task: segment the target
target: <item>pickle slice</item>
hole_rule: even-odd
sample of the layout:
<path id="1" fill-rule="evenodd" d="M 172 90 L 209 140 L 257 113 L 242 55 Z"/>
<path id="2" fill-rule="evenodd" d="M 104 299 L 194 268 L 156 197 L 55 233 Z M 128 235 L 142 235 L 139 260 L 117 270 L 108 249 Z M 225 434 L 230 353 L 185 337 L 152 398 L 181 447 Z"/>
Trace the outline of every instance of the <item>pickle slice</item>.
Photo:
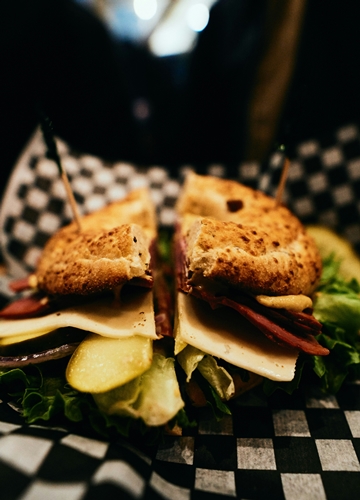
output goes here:
<path id="1" fill-rule="evenodd" d="M 67 380 L 72 387 L 82 392 L 93 393 L 93 394 L 105 392 L 120 386 L 130 381 L 143 373 L 151 367 L 153 353 L 152 340 L 141 336 L 135 336 L 124 338 L 111 338 L 105 337 L 95 334 L 89 334 L 81 343 L 73 354 L 67 366 L 66 375 Z"/>

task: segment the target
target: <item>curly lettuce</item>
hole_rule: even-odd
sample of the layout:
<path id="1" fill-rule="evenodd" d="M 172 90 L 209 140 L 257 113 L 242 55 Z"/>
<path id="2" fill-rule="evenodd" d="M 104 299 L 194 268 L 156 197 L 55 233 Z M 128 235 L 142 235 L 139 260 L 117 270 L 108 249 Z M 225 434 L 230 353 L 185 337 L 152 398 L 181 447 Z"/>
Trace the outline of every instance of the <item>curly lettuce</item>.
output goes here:
<path id="1" fill-rule="evenodd" d="M 301 356 L 298 361 L 295 379 L 291 382 L 277 384 L 267 380 L 264 384 L 264 391 L 269 395 L 278 388 L 284 390 L 290 394 L 300 385 L 302 379 L 301 375 L 305 368 L 311 368 L 315 374 L 320 387 L 324 392 L 333 394 L 337 393 L 345 381 L 349 378 L 360 376 L 360 283 L 354 278 L 349 280 L 340 274 L 340 268 L 341 262 L 333 253 L 323 258 L 323 269 L 322 276 L 314 297 L 314 315 L 323 325 L 322 333 L 316 337 L 319 343 L 330 350 L 330 354 L 326 356 Z"/>
<path id="2" fill-rule="evenodd" d="M 175 417 L 178 412 L 185 406 L 181 396 L 176 376 L 174 365 L 175 360 L 172 358 L 167 358 L 159 353 L 155 353 L 151 367 L 145 373 L 122 386 L 114 389 L 107 392 L 93 395 L 95 401 L 100 410 L 109 415 L 118 415 L 124 417 L 141 418 L 148 426 L 159 426 L 164 425 Z"/>
<path id="3" fill-rule="evenodd" d="M 121 401 L 121 389 L 117 401 L 119 405 L 125 401 L 126 410 L 122 412 L 110 411 L 109 403 L 113 400 L 116 390 L 104 394 L 99 406 L 95 403 L 93 395 L 77 392 L 66 382 L 64 360 L 26 367 L 0 371 L 0 385 L 2 397 L 17 407 L 27 423 L 41 422 L 72 427 L 78 431 L 99 434 L 107 439 L 121 435 L 125 437 L 144 435 L 148 443 L 156 441 L 161 437 L 165 422 L 170 429 L 176 426 L 183 428 L 194 425 L 188 420 L 178 388 L 174 367 L 174 359 L 157 354 L 150 370 L 127 385 L 123 392 Z M 136 389 L 131 391 L 131 386 Z"/>
<path id="4" fill-rule="evenodd" d="M 319 342 L 330 350 L 330 355 L 323 358 L 315 356 L 312 360 L 313 369 L 320 379 L 320 384 L 323 390 L 335 394 L 349 376 L 358 376 L 360 372 L 360 284 L 356 279 L 346 280 L 339 273 L 340 263 L 333 254 L 324 259 L 324 269 L 320 283 L 314 299 L 314 315 L 323 325 L 323 333 L 317 337 Z"/>

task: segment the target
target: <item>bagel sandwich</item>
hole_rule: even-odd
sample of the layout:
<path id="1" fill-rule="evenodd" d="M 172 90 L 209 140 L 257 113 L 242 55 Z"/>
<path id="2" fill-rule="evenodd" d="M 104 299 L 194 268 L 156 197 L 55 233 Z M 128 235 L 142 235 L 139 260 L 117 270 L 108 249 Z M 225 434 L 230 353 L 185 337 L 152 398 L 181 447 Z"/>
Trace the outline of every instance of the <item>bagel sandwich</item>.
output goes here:
<path id="1" fill-rule="evenodd" d="M 34 373 L 34 367 L 52 377 L 52 367 L 60 364 L 65 385 L 60 391 L 65 412 L 69 400 L 73 406 L 77 396 L 88 395 L 95 401 L 96 407 L 108 422 L 114 415 L 140 421 L 147 427 L 160 427 L 173 420 L 184 405 L 177 382 L 172 354 L 164 337 L 170 335 L 169 324 L 161 295 L 164 291 L 154 284 L 160 272 L 156 260 L 157 223 L 154 205 L 148 189 L 142 188 L 132 192 L 122 200 L 114 202 L 95 212 L 81 217 L 80 230 L 75 222 L 63 227 L 50 238 L 44 248 L 35 271 L 25 282 L 15 282 L 14 286 L 18 291 L 27 288 L 22 297 L 0 311 L 0 378 L 5 381 L 18 373 Z M 55 411 L 49 402 L 49 407 L 40 418 L 47 418 L 49 413 Z M 78 413 L 70 418 L 78 418 Z"/>
<path id="2" fill-rule="evenodd" d="M 330 350 L 320 345 L 316 338 L 321 332 L 322 326 L 312 314 L 312 296 L 321 276 L 322 261 L 314 241 L 301 223 L 286 207 L 277 204 L 273 198 L 234 181 L 189 172 L 177 203 L 177 223 L 174 239 L 176 270 L 176 287 L 175 354 L 186 374 L 187 390 L 195 405 L 205 404 L 205 398 L 198 386 L 206 379 L 216 397 L 226 402 L 266 380 L 278 382 L 290 382 L 294 380 L 297 361 L 300 353 L 312 356 L 327 356 Z"/>

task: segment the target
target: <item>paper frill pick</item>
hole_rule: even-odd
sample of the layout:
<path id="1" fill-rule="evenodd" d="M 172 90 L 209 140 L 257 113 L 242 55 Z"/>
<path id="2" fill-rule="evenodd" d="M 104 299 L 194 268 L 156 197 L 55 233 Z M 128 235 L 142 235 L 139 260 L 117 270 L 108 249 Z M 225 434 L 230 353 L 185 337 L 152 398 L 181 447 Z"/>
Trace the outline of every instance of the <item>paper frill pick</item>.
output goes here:
<path id="1" fill-rule="evenodd" d="M 287 179 L 290 166 L 290 162 L 289 158 L 285 155 L 284 158 L 281 175 L 275 199 L 276 201 L 276 205 L 278 206 L 281 204 L 285 187 L 286 181 Z M 286 147 L 282 146 L 280 148 L 283 152 L 285 148 Z"/>
<path id="2" fill-rule="evenodd" d="M 41 128 L 43 135 L 44 141 L 46 145 L 47 149 L 47 157 L 55 162 L 57 166 L 65 188 L 66 192 L 72 211 L 74 219 L 78 227 L 79 232 L 81 229 L 80 216 L 74 195 L 72 190 L 70 184 L 67 174 L 61 163 L 61 160 L 57 148 L 56 142 L 54 138 L 53 127 L 51 120 L 47 116 L 42 113 L 40 117 Z"/>

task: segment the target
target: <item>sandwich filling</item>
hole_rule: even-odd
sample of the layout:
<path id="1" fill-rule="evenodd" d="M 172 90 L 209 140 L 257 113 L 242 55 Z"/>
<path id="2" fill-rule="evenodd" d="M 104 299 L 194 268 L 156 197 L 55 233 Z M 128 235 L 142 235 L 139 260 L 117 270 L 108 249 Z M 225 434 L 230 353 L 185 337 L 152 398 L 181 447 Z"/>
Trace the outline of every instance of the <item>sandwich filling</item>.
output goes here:
<path id="1" fill-rule="evenodd" d="M 46 244 L 34 275 L 30 279 L 14 284 L 17 291 L 30 286 L 32 292 L 0 311 L 0 369 L 9 370 L 69 357 L 66 366 L 66 379 L 72 388 L 82 393 L 91 394 L 101 411 L 107 414 L 141 419 L 149 426 L 161 426 L 172 420 L 184 405 L 177 382 L 173 359 L 168 351 L 157 344 L 169 326 L 161 299 L 155 301 L 161 305 L 158 326 L 154 306 L 154 276 L 157 272 L 155 251 L 157 228 L 154 206 L 146 188 L 131 192 L 127 197 L 81 219 L 81 231 L 73 223 L 61 229 Z M 146 395 L 147 391 L 157 398 L 151 401 Z"/>
<path id="2" fill-rule="evenodd" d="M 326 356 L 330 350 L 320 345 L 316 338 L 321 332 L 322 325 L 313 317 L 311 296 L 321 276 L 321 259 L 315 244 L 298 219 L 285 208 L 276 204 L 275 200 L 236 182 L 189 173 L 177 204 L 178 219 L 174 240 L 177 288 L 177 319 L 175 331 L 176 353 L 189 381 L 196 368 L 210 383 L 222 399 L 229 399 L 237 393 L 235 387 L 225 391 L 221 388 L 225 370 L 228 380 L 233 380 L 231 365 L 273 380 L 290 381 L 294 378 L 297 358 L 300 352 L 315 356 Z"/>
<path id="3" fill-rule="evenodd" d="M 309 306 L 300 311 L 289 310 L 283 307 L 279 308 L 271 307 L 261 304 L 264 300 L 261 295 L 257 301 L 256 296 L 245 293 L 240 284 L 239 288 L 227 285 L 224 281 L 206 278 L 198 272 L 193 273 L 189 268 L 189 262 L 187 256 L 186 240 L 182 237 L 179 229 L 175 238 L 177 281 L 178 289 L 210 304 L 211 308 L 227 307 L 233 309 L 260 330 L 270 340 L 282 346 L 293 348 L 311 355 L 326 355 L 329 351 L 320 345 L 315 338 L 321 331 L 322 325 L 314 317 Z M 302 302 L 304 296 L 300 296 Z M 267 299 L 271 304 L 271 298 Z M 281 303 L 281 299 L 277 304 Z"/>

